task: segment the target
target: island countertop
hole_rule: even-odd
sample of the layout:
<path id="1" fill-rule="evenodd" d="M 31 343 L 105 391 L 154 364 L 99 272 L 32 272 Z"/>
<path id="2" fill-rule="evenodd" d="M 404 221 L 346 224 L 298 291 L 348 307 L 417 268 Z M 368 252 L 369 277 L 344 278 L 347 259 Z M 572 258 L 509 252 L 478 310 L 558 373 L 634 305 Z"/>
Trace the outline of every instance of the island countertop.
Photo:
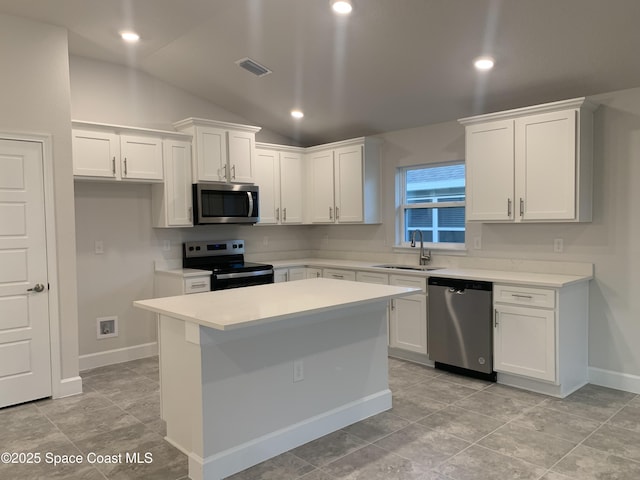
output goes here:
<path id="1" fill-rule="evenodd" d="M 417 288 L 373 284 L 320 278 L 216 291 L 187 295 L 135 301 L 133 306 L 218 330 L 224 331 L 264 324 L 305 314 L 320 313 L 404 296 L 419 292 Z"/>

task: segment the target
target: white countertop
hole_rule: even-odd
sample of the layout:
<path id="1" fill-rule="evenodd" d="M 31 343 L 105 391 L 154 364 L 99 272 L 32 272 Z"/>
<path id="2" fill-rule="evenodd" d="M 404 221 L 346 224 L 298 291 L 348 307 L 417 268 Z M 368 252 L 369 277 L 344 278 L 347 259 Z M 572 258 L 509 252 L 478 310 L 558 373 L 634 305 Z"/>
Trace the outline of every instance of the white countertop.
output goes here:
<path id="1" fill-rule="evenodd" d="M 539 273 L 483 269 L 457 268 L 442 268 L 426 272 L 398 269 L 393 269 L 374 267 L 386 262 L 371 262 L 308 258 L 285 260 L 269 262 L 276 268 L 284 268 L 300 266 L 323 268 L 338 268 L 401 275 L 415 276 L 425 278 L 431 276 L 450 278 L 458 278 L 510 284 L 545 287 L 558 288 L 585 281 L 591 280 L 593 276 L 546 273 Z"/>
<path id="2" fill-rule="evenodd" d="M 343 280 L 318 278 L 312 279 L 201 293 L 138 301 L 133 306 L 219 330 L 230 330 L 268 323 L 307 314 L 326 312 L 390 299 L 412 294 L 421 290 L 414 288 L 372 284 L 356 282 L 348 282 L 348 288 Z"/>
<path id="3" fill-rule="evenodd" d="M 177 268 L 173 269 L 156 269 L 155 272 L 157 273 L 177 276 L 185 278 L 202 276 L 211 275 L 213 272 L 209 270 L 194 269 L 188 268 Z"/>

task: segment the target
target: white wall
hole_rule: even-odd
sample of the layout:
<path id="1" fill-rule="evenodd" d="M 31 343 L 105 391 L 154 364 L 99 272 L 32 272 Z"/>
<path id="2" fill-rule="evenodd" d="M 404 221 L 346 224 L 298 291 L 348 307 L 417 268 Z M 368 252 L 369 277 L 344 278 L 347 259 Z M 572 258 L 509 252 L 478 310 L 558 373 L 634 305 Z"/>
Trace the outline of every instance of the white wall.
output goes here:
<path id="1" fill-rule="evenodd" d="M 0 61 L 2 65 L 2 88 L 0 92 L 0 132 L 48 134 L 52 136 L 54 188 L 56 225 L 46 226 L 55 229 L 57 251 L 52 253 L 56 256 L 58 267 L 57 290 L 50 293 L 58 296 L 60 329 L 56 334 L 60 336 L 62 379 L 76 377 L 78 370 L 78 357 L 74 219 L 71 150 L 70 99 L 67 37 L 65 29 L 0 14 Z"/>

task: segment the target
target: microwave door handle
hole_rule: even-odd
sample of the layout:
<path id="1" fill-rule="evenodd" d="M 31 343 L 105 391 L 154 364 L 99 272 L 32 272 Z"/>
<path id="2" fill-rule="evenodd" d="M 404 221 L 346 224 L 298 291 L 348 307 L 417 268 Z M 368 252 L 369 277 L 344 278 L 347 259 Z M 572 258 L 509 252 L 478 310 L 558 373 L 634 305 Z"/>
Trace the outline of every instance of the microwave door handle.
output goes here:
<path id="1" fill-rule="evenodd" d="M 254 203 L 253 199 L 252 192 L 247 192 L 248 199 L 249 203 L 249 209 L 247 217 L 251 217 L 253 212 L 254 207 Z"/>

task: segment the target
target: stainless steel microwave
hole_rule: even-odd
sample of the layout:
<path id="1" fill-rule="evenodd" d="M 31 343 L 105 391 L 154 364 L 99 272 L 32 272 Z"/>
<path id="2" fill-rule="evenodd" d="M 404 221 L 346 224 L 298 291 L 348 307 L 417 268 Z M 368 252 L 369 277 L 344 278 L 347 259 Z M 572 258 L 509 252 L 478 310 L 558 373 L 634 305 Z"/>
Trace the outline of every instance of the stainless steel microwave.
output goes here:
<path id="1" fill-rule="evenodd" d="M 256 223 L 259 219 L 259 189 L 257 185 L 235 184 L 198 183 L 193 185 L 194 224 L 227 224 L 238 223 L 249 224 Z"/>

